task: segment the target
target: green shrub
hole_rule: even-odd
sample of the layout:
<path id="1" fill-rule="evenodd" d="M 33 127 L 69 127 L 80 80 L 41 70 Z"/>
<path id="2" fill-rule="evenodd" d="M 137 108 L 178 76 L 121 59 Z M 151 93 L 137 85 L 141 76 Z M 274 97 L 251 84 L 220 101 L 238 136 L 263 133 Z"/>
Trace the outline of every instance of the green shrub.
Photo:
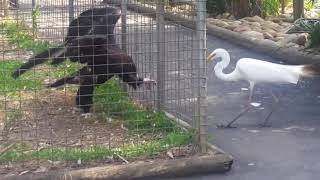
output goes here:
<path id="1" fill-rule="evenodd" d="M 262 6 L 261 8 L 263 16 L 277 15 L 280 7 L 280 0 L 263 0 L 262 2 Z"/>
<path id="2" fill-rule="evenodd" d="M 320 23 L 318 23 L 314 25 L 313 29 L 309 35 L 309 42 L 308 47 L 311 48 L 319 48 L 320 46 Z"/>

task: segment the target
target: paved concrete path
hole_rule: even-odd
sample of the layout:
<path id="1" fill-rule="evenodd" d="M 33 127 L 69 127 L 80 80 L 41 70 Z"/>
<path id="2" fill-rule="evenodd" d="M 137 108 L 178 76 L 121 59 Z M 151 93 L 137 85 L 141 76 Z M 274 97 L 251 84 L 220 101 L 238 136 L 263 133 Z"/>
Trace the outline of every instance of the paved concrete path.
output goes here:
<path id="1" fill-rule="evenodd" d="M 277 180 L 308 180 L 320 178 L 320 88 L 320 80 L 318 79 L 304 81 L 296 85 L 287 85 L 277 86 L 265 84 L 258 85 L 254 97 L 255 101 L 262 103 L 263 109 L 256 109 L 251 111 L 236 123 L 239 128 L 233 129 L 217 129 L 216 124 L 225 123 L 237 115 L 244 107 L 248 99 L 248 91 L 242 91 L 241 88 L 248 88 L 247 82 L 238 82 L 234 83 L 221 81 L 212 74 L 209 79 L 208 85 L 209 105 L 209 116 L 208 120 L 210 124 L 209 131 L 212 137 L 212 142 L 233 155 L 235 160 L 232 171 L 224 175 L 215 175 L 199 177 L 185 178 L 180 178 L 186 180 L 207 180 L 211 179 L 224 180 L 268 180 L 272 179 Z M 277 62 L 276 60 L 260 54 L 255 53 L 250 50 L 235 46 L 210 36 L 208 36 L 208 50 L 211 51 L 216 48 L 224 48 L 230 51 L 233 61 L 242 57 L 250 57 L 268 60 Z M 275 112 L 270 121 L 272 127 L 268 128 L 258 128 L 257 124 L 261 122 L 270 108 L 271 104 L 270 89 L 282 94 L 280 108 Z M 228 72 L 235 67 L 231 67 Z M 213 66 L 210 67 L 212 72 Z"/>

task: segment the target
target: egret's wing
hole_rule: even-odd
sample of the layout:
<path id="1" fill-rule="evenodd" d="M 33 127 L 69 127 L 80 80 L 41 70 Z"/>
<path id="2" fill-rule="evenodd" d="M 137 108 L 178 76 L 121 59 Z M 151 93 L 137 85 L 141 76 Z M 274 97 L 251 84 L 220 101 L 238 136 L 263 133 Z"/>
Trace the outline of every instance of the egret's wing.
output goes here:
<path id="1" fill-rule="evenodd" d="M 296 69 L 300 66 L 295 66 L 283 65 L 269 62 L 250 58 L 244 58 L 239 60 L 236 67 L 239 72 L 244 78 L 245 79 L 249 81 L 259 82 L 280 83 L 292 83 L 296 84 L 298 82 L 299 78 L 299 73 Z"/>

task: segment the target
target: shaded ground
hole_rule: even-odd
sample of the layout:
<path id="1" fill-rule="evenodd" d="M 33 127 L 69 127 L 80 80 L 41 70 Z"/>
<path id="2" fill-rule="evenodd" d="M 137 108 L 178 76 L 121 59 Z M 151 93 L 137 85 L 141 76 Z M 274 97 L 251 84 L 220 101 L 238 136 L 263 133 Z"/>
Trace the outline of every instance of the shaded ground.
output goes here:
<path id="1" fill-rule="evenodd" d="M 231 83 L 219 80 L 213 75 L 211 75 L 208 82 L 209 107 L 208 110 L 209 133 L 213 136 L 212 142 L 233 155 L 235 160 L 234 161 L 233 169 L 228 173 L 224 175 L 215 175 L 199 177 L 181 178 L 174 178 L 177 180 L 209 180 L 213 179 L 230 180 L 260 180 L 281 179 L 300 180 L 319 179 L 320 175 L 320 155 L 319 157 L 320 147 L 319 141 L 320 133 L 320 113 L 319 109 L 320 105 L 320 81 L 317 79 L 304 81 L 296 85 L 284 85 L 280 86 L 262 85 L 257 86 L 255 93 L 255 101 L 261 102 L 264 109 L 257 109 L 250 112 L 236 123 L 238 129 L 217 129 L 216 125 L 230 121 L 233 118 L 241 111 L 248 99 L 248 91 L 241 91 L 241 88 L 248 88 L 248 84 L 244 82 Z M 258 58 L 267 60 L 276 61 L 267 56 L 255 53 L 247 49 L 232 45 L 227 42 L 209 36 L 207 41 L 208 49 L 210 51 L 216 48 L 225 48 L 230 51 L 233 60 L 243 57 L 247 57 Z M 270 107 L 271 101 L 269 93 L 269 88 L 283 93 L 281 100 L 280 108 L 274 114 L 271 119 L 271 128 L 257 128 L 257 124 L 262 121 Z"/>

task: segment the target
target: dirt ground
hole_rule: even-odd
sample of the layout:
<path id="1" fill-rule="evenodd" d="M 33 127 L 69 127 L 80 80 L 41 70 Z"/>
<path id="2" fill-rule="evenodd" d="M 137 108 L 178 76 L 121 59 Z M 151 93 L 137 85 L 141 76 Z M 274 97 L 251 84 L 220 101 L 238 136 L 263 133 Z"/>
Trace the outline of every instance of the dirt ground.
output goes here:
<path id="1" fill-rule="evenodd" d="M 3 110 L 0 116 L 0 120 L 5 126 L 1 129 L 0 150 L 0 156 L 5 152 L 11 150 L 11 148 L 19 146 L 23 149 L 30 151 L 40 151 L 43 149 L 48 149 L 53 147 L 74 148 L 83 148 L 92 147 L 97 145 L 111 148 L 123 146 L 125 144 L 134 144 L 146 142 L 151 139 L 162 138 L 162 134 L 135 134 L 129 133 L 122 121 L 110 118 L 104 114 L 95 109 L 91 117 L 87 118 L 83 117 L 74 107 L 75 102 L 73 96 L 74 92 L 52 89 L 54 90 L 47 90 L 35 97 L 29 93 L 30 101 L 25 100 L 21 101 L 13 100 L 8 102 L 6 107 L 10 109 L 15 109 L 19 108 L 18 114 L 14 116 L 15 120 L 8 121 L 8 115 L 5 115 Z M 96 160 L 81 162 L 54 161 L 46 160 L 38 160 L 22 162 L 12 162 L 0 163 L 0 176 L 5 177 L 13 175 L 22 175 L 28 173 L 42 173 L 51 170 L 56 170 L 70 168 L 77 168 L 92 167 L 100 165 L 113 164 L 122 164 L 127 162 L 120 157 L 106 157 Z M 142 157 L 135 159 L 128 159 L 129 162 L 136 161 L 146 161 L 166 158 L 170 158 L 171 154 L 176 158 L 193 155 L 197 152 L 193 145 L 188 145 L 184 147 L 174 148 L 166 152 L 161 153 L 153 157 Z M 29 97 L 25 93 L 23 97 Z"/>

